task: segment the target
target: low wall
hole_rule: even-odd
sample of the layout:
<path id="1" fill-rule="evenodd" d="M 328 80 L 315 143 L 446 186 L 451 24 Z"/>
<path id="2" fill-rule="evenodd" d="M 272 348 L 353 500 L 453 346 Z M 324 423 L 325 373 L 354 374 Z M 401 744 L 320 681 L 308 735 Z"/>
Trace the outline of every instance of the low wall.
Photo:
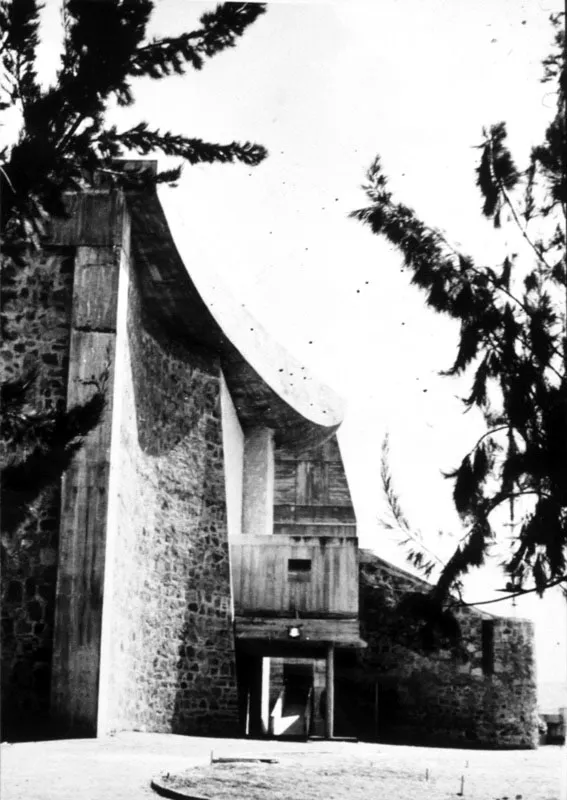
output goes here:
<path id="1" fill-rule="evenodd" d="M 360 597 L 361 635 L 369 647 L 357 655 L 342 657 L 337 668 L 337 703 L 355 723 L 360 736 L 386 741 L 443 746 L 506 748 L 533 748 L 538 742 L 533 626 L 529 621 L 495 617 L 473 608 L 460 609 L 456 614 L 461 628 L 461 642 L 458 648 L 443 647 L 428 653 L 413 643 L 396 611 L 397 603 L 406 592 L 427 592 L 429 585 L 363 551 L 360 561 Z"/>

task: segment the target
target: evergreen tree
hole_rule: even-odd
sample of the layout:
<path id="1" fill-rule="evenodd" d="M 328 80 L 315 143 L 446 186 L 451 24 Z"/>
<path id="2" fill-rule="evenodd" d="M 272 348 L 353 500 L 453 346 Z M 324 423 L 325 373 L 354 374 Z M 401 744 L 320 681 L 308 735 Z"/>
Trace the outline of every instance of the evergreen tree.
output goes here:
<path id="1" fill-rule="evenodd" d="M 33 370 L 21 378 L 3 383 L 0 390 L 0 407 L 2 411 L 2 438 L 7 457 L 2 470 L 0 505 L 2 512 L 2 534 L 11 537 L 28 517 L 31 509 L 44 490 L 54 485 L 70 465 L 74 455 L 81 447 L 85 436 L 98 424 L 105 404 L 105 378 L 95 388 L 95 392 L 86 403 L 64 410 L 39 412 L 29 398 L 36 376 Z"/>
<path id="2" fill-rule="evenodd" d="M 161 80 L 172 74 L 183 74 L 188 66 L 199 71 L 207 60 L 233 45 L 265 10 L 265 3 L 225 3 L 202 16 L 198 29 L 172 37 L 148 40 L 145 33 L 155 4 L 152 0 L 66 0 L 63 7 L 65 28 L 64 48 L 55 85 L 42 89 L 34 66 L 40 35 L 40 4 L 35 0 L 4 0 L 0 4 L 0 53 L 3 75 L 0 109 L 16 104 L 22 109 L 23 125 L 16 145 L 0 152 L 1 168 L 2 215 L 1 228 L 4 238 L 4 252 L 18 242 L 39 244 L 49 217 L 65 215 L 62 192 L 83 187 L 92 173 L 104 171 L 119 183 L 127 180 L 115 169 L 115 160 L 129 150 L 144 155 L 158 151 L 191 164 L 240 161 L 254 167 L 268 154 L 263 146 L 249 142 L 217 144 L 154 128 L 144 121 L 124 131 L 106 122 L 106 112 L 111 100 L 124 107 L 134 104 L 132 85 L 137 77 Z M 173 183 L 180 175 L 180 167 L 157 174 L 156 181 Z"/>
<path id="3" fill-rule="evenodd" d="M 236 2 L 220 4 L 215 10 L 202 15 L 198 29 L 175 36 L 149 40 L 145 34 L 155 3 L 150 0 L 64 0 L 64 45 L 55 85 L 43 88 L 36 73 L 36 56 L 40 38 L 40 3 L 35 0 L 1 0 L 0 7 L 1 112 L 17 105 L 22 113 L 22 125 L 16 142 L 0 151 L 0 230 L 2 289 L 6 297 L 13 275 L 46 241 L 50 218 L 66 216 L 64 192 L 85 189 L 96 176 L 103 175 L 108 182 L 126 189 L 142 189 L 148 178 L 121 171 L 115 160 L 132 151 L 144 156 L 159 151 L 189 164 L 239 161 L 253 167 L 268 155 L 264 147 L 250 142 L 218 144 L 154 128 L 144 120 L 125 131 L 107 123 L 106 112 L 112 100 L 125 107 L 134 104 L 132 86 L 137 77 L 161 80 L 172 74 L 184 74 L 188 67 L 199 71 L 209 59 L 233 45 L 265 10 L 265 4 Z M 3 384 L 0 400 L 3 420 L 2 435 L 2 527 L 5 535 L 15 532 L 42 491 L 58 482 L 84 438 L 99 422 L 104 406 L 104 385 L 97 385 L 88 403 L 68 410 L 39 412 L 30 400 L 36 375 L 29 373 Z M 180 176 L 181 166 L 158 173 L 152 183 L 174 183 Z"/>
<path id="4" fill-rule="evenodd" d="M 430 307 L 459 321 L 459 342 L 454 363 L 445 375 L 453 376 L 472 371 L 470 394 L 463 400 L 466 408 L 480 408 L 488 429 L 449 477 L 454 481 L 453 501 L 466 527 L 466 535 L 443 568 L 434 592 L 442 600 L 470 567 L 482 565 L 489 547 L 497 540 L 502 508 L 507 509 L 515 525 L 514 543 L 505 562 L 509 591 L 524 591 L 533 586 L 541 594 L 547 587 L 566 580 L 567 510 L 567 349 L 566 326 L 567 274 L 565 255 L 565 230 L 567 203 L 567 173 L 565 34 L 561 14 L 551 17 L 555 32 L 554 52 L 544 63 L 544 81 L 555 85 L 557 104 L 554 117 L 546 130 L 543 143 L 532 150 L 525 170 L 518 169 L 506 144 L 506 124 L 501 122 L 484 131 L 475 181 L 482 197 L 482 214 L 498 229 L 507 224 L 517 226 L 530 256 L 529 265 L 510 252 L 501 265 L 483 266 L 451 245 L 442 233 L 421 221 L 412 209 L 394 200 L 379 158 L 371 165 L 364 188 L 371 204 L 351 214 L 396 247 Z"/>

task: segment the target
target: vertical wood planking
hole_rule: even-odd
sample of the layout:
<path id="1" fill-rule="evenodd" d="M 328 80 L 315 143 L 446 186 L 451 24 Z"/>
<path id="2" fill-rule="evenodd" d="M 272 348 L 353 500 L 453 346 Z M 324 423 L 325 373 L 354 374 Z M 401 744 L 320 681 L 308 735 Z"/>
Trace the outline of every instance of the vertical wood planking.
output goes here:
<path id="1" fill-rule="evenodd" d="M 334 657 L 335 646 L 329 643 L 327 646 L 326 663 L 326 738 L 332 739 L 334 735 L 334 719 L 335 697 Z"/>
<path id="2" fill-rule="evenodd" d="M 245 543 L 232 542 L 232 558 L 236 608 L 242 611 L 294 612 L 356 614 L 358 609 L 356 540 L 348 537 L 327 540 L 319 537 L 306 537 L 301 541 L 294 541 L 295 537 L 249 537 Z M 305 580 L 290 578 L 288 567 L 289 559 L 310 559 L 311 571 Z"/>
<path id="3" fill-rule="evenodd" d="M 280 550 L 281 555 L 276 555 L 276 572 L 279 589 L 280 607 L 283 609 L 289 609 L 290 605 L 289 588 L 287 580 L 287 562 L 285 559 L 285 553 Z"/>
<path id="4" fill-rule="evenodd" d="M 250 593 L 250 584 L 252 575 L 251 568 L 252 567 L 250 545 L 245 545 L 241 547 L 242 562 L 241 565 L 241 592 L 242 604 L 244 608 L 250 607 L 251 600 Z"/>
<path id="5" fill-rule="evenodd" d="M 308 483 L 310 467 L 310 462 L 306 461 L 297 461 L 296 484 L 296 502 L 300 505 L 309 505 Z"/>
<path id="6" fill-rule="evenodd" d="M 239 613 L 241 606 L 241 590 L 240 583 L 242 571 L 241 570 L 241 548 L 238 546 L 231 546 L 230 561 L 232 577 L 233 591 L 234 595 L 233 598 L 235 613 Z"/>

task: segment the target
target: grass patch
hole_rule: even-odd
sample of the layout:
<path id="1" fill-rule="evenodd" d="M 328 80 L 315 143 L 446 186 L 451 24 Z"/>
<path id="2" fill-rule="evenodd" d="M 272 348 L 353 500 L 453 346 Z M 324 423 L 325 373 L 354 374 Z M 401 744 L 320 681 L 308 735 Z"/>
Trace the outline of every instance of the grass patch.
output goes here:
<path id="1" fill-rule="evenodd" d="M 420 758 L 390 758 L 396 748 L 388 748 L 386 755 L 378 751 L 375 758 L 314 752 L 289 754 L 275 763 L 218 763 L 194 768 L 183 773 L 162 776 L 159 781 L 168 788 L 211 800 L 320 800 L 368 800 L 372 798 L 387 798 L 391 800 L 445 800 L 461 796 L 470 800 L 559 800 L 559 775 L 541 767 L 533 758 L 516 753 L 509 759 L 505 755 L 478 753 L 464 756 L 454 754 L 439 757 L 440 751 L 430 758 L 424 757 L 424 750 L 416 748 Z"/>

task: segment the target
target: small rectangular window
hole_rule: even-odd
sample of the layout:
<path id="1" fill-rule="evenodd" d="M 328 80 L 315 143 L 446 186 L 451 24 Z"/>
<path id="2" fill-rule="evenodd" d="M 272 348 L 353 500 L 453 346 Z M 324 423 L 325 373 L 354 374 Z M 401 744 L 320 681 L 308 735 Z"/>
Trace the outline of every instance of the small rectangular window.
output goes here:
<path id="1" fill-rule="evenodd" d="M 492 675 L 494 672 L 494 620 L 482 620 L 482 670 L 485 675 Z"/>
<path id="2" fill-rule="evenodd" d="M 288 559 L 288 572 L 311 572 L 311 559 Z"/>
<path id="3" fill-rule="evenodd" d="M 293 581 L 302 582 L 308 582 L 311 578 L 311 559 L 288 559 L 288 578 Z"/>

